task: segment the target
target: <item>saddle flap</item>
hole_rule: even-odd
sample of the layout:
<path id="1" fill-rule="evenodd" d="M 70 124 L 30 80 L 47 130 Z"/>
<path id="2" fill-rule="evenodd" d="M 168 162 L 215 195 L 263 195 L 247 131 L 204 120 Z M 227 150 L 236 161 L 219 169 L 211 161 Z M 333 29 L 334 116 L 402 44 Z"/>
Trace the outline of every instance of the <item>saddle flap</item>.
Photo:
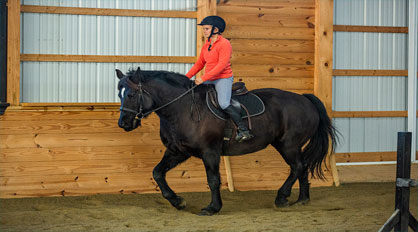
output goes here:
<path id="1" fill-rule="evenodd" d="M 264 102 L 256 95 L 250 92 L 247 94 L 237 95 L 233 95 L 231 99 L 231 103 L 233 106 L 241 109 L 241 114 L 242 118 L 252 117 L 262 114 L 265 110 Z M 216 96 L 216 92 L 214 89 L 210 89 L 206 95 L 206 100 L 207 106 L 214 115 L 218 118 L 222 120 L 227 120 L 228 117 L 219 106 Z"/>
<path id="2" fill-rule="evenodd" d="M 207 98 L 212 104 L 214 106 L 217 108 L 220 108 L 220 106 L 218 102 L 217 95 L 215 88 L 213 88 L 213 87 L 209 89 L 207 93 Z"/>

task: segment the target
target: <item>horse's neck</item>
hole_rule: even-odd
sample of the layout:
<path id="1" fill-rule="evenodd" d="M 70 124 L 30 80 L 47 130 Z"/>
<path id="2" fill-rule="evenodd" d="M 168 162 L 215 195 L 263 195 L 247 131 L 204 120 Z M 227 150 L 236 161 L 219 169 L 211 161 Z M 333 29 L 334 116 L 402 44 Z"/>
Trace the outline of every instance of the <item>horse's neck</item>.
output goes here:
<path id="1" fill-rule="evenodd" d="M 187 91 L 185 88 L 165 85 L 166 86 L 158 85 L 150 85 L 148 90 L 150 93 L 155 105 L 154 107 L 164 107 L 157 112 L 158 116 L 168 119 L 172 117 L 174 113 L 178 111 L 178 109 L 184 104 L 180 103 L 184 100 L 184 97 L 174 100 Z"/>
<path id="2" fill-rule="evenodd" d="M 180 87 L 167 86 L 157 85 L 153 85 L 149 87 L 149 91 L 152 92 L 153 101 L 154 99 L 159 105 L 164 104 L 174 99 L 183 93 L 187 91 L 187 89 Z"/>

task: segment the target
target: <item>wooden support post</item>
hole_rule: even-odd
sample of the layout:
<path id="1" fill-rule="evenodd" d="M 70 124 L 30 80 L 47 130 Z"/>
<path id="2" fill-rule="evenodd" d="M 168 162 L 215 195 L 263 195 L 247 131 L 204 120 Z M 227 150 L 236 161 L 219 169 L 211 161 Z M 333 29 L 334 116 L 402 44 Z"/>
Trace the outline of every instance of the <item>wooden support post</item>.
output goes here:
<path id="1" fill-rule="evenodd" d="M 217 9 L 216 0 L 198 0 L 197 22 L 198 25 L 205 17 L 206 17 L 210 15 L 216 15 Z M 205 42 L 205 37 L 204 39 L 202 28 L 198 26 L 196 30 L 196 57 L 198 58 L 200 54 L 201 49 L 203 46 Z M 197 74 L 196 73 L 196 77 L 204 75 L 203 74 L 204 70 L 203 70 Z"/>
<path id="2" fill-rule="evenodd" d="M 7 4 L 8 8 L 8 25 L 7 48 L 7 102 L 14 106 L 18 105 L 20 100 L 20 0 L 9 0 Z"/>
<path id="3" fill-rule="evenodd" d="M 210 15 L 216 15 L 217 11 L 216 9 L 216 5 L 217 1 L 215 0 L 198 0 L 198 4 L 197 23 L 199 23 L 206 17 Z M 228 156 L 224 156 L 225 169 L 226 171 L 228 187 L 229 191 L 233 192 L 234 191 L 234 187 L 229 157 Z M 205 38 L 203 36 L 202 29 L 201 27 L 197 27 L 196 34 L 196 55 L 198 58 L 201 50 L 201 49 L 205 42 Z M 201 76 L 203 72 L 203 69 L 200 73 L 196 74 L 196 76 Z"/>
<path id="4" fill-rule="evenodd" d="M 340 181 L 337 168 L 336 165 L 336 161 L 335 154 L 331 154 L 330 157 L 330 164 L 331 172 L 333 177 L 334 183 L 335 186 L 338 187 L 340 186 Z"/>
<path id="5" fill-rule="evenodd" d="M 230 157 L 228 156 L 224 156 L 225 167 L 227 179 L 228 188 L 230 192 L 234 192 L 234 186 L 232 174 L 230 162 Z"/>
<path id="6" fill-rule="evenodd" d="M 314 73 L 314 93 L 324 104 L 329 115 L 331 117 L 332 107 L 332 68 L 333 60 L 332 62 L 333 55 L 332 51 L 333 47 L 333 0 L 316 0 L 315 5 L 315 50 Z M 331 155 L 329 160 L 332 174 L 335 186 L 339 186 L 340 184 L 334 155 Z"/>
<path id="7" fill-rule="evenodd" d="M 216 15 L 217 10 L 216 9 L 216 0 L 198 0 L 197 22 L 198 25 L 205 17 L 206 17 L 210 15 Z M 202 32 L 202 28 L 201 27 L 197 27 L 196 34 L 196 55 L 198 56 L 202 47 L 205 42 L 205 39 Z"/>

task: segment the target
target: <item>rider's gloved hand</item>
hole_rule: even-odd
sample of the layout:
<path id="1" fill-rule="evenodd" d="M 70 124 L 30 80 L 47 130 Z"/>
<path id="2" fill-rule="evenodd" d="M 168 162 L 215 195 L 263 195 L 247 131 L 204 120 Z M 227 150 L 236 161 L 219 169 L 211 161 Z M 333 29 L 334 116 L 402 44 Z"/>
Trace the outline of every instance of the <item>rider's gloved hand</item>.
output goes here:
<path id="1" fill-rule="evenodd" d="M 202 81 L 201 77 L 196 77 L 195 82 L 196 85 L 199 85 L 203 83 L 203 79 Z"/>

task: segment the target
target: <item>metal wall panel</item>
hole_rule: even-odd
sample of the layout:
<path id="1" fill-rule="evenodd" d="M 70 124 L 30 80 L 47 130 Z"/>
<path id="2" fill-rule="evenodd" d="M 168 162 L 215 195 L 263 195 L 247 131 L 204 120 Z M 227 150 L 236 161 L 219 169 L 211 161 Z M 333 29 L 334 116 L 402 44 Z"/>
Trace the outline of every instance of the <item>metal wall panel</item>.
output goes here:
<path id="1" fill-rule="evenodd" d="M 117 95 L 117 84 L 118 80 L 115 73 L 115 69 L 119 69 L 124 72 L 139 67 L 143 70 L 162 70 L 171 71 L 184 74 L 191 68 L 192 64 L 177 64 L 155 63 L 87 63 L 65 62 L 23 62 L 21 66 L 22 73 L 21 78 L 22 85 L 21 96 L 24 102 L 119 102 Z"/>
<path id="2" fill-rule="evenodd" d="M 407 47 L 408 34 L 384 33 L 334 32 L 334 40 L 333 69 L 389 69 L 396 70 L 407 69 L 407 58 L 408 54 Z M 391 77 L 339 76 L 333 78 L 333 110 L 338 111 L 396 111 L 407 110 L 407 77 Z M 407 118 L 337 118 L 333 121 L 342 135 L 341 145 L 337 147 L 337 152 L 363 152 L 396 151 L 397 132 L 406 130 Z M 393 26 L 408 26 L 408 10 L 407 0 L 334 0 L 334 25 Z"/>
<path id="3" fill-rule="evenodd" d="M 68 7 L 75 7 L 98 8 L 123 9 L 153 10 L 168 10 L 191 11 L 196 11 L 197 5 L 197 0 L 21 0 L 21 3 L 25 5 L 57 6 Z"/>
<path id="4" fill-rule="evenodd" d="M 357 76 L 340 76 L 336 77 L 333 77 L 333 110 L 338 111 L 400 111 L 407 110 L 407 99 L 406 95 L 407 89 L 407 77 L 392 77 L 388 76 L 380 77 L 375 76 L 371 77 Z"/>
<path id="5" fill-rule="evenodd" d="M 407 34 L 393 33 L 373 33 L 351 32 L 334 32 L 333 49 L 334 47 L 333 60 L 334 58 L 333 67 L 335 69 L 407 69 L 407 42 L 408 38 Z"/>
<path id="6" fill-rule="evenodd" d="M 196 32 L 196 19 L 168 18 L 125 17 L 113 16 L 65 15 L 51 14 L 23 13 L 22 22 L 22 30 L 21 53 L 28 54 L 58 54 L 101 55 L 133 55 L 156 56 L 195 56 L 196 50 L 195 36 Z"/>
<path id="7" fill-rule="evenodd" d="M 156 56 L 196 56 L 196 19 L 106 16 L 21 13 L 21 53 L 28 54 L 55 54 L 88 55 Z M 192 64 L 167 64 L 145 63 L 141 64 L 52 62 L 22 62 L 21 69 L 21 102 L 117 102 L 115 68 L 119 68 L 124 71 L 139 66 L 144 70 L 164 70 L 178 72 L 184 74 L 191 68 Z M 116 1 L 104 0 L 59 0 L 22 0 L 22 4 L 33 5 L 127 9 L 156 10 L 181 10 L 196 11 L 196 0 L 120 0 Z"/>
<path id="8" fill-rule="evenodd" d="M 344 153 L 349 152 L 368 152 L 391 151 L 396 151 L 397 147 L 397 132 L 407 130 L 407 122 L 405 118 L 335 118 L 333 120 L 336 127 L 341 134 L 339 146 L 338 144 L 336 151 Z"/>
<path id="9" fill-rule="evenodd" d="M 391 26 L 408 27 L 408 0 L 334 0 L 334 25 L 356 25 L 379 26 Z"/>

